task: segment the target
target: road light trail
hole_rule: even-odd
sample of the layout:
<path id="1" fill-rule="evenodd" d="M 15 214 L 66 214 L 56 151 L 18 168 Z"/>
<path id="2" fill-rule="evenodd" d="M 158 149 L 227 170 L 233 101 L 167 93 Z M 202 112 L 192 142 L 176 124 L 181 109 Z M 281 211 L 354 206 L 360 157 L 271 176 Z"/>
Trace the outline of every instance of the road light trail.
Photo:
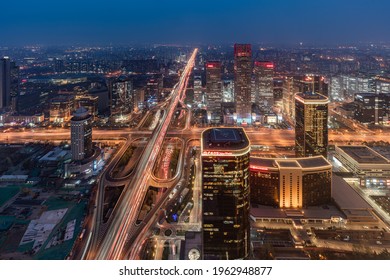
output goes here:
<path id="1" fill-rule="evenodd" d="M 195 49 L 192 54 L 175 89 L 171 92 L 171 97 L 167 111 L 155 129 L 153 134 L 149 142 L 137 167 L 134 177 L 126 187 L 125 192 L 120 200 L 113 214 L 112 222 L 97 251 L 95 259 L 118 259 L 122 258 L 124 245 L 129 237 L 131 228 L 134 227 L 140 206 L 148 187 L 147 183 L 149 181 L 155 160 L 161 148 L 170 123 L 179 101 L 185 93 L 185 92 L 198 49 Z"/>

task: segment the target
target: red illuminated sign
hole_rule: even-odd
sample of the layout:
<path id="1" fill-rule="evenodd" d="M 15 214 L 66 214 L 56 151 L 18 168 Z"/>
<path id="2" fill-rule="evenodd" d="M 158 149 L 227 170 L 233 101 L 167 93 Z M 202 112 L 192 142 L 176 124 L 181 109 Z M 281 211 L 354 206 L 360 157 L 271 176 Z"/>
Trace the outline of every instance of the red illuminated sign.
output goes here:
<path id="1" fill-rule="evenodd" d="M 268 168 L 266 167 L 260 166 L 250 165 L 250 169 L 253 170 L 264 171 L 268 171 Z"/>
<path id="2" fill-rule="evenodd" d="M 267 68 L 274 68 L 274 66 L 273 62 L 267 62 L 259 61 L 255 61 L 255 66 Z"/>
<path id="3" fill-rule="evenodd" d="M 206 68 L 215 68 L 220 67 L 220 62 L 207 62 L 206 64 Z"/>

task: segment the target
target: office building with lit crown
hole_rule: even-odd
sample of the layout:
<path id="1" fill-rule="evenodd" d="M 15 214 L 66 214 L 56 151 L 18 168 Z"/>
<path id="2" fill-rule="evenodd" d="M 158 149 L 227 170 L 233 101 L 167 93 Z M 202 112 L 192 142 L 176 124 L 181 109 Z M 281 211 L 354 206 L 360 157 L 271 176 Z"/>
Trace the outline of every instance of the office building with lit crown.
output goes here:
<path id="1" fill-rule="evenodd" d="M 250 160 L 251 203 L 282 208 L 291 208 L 296 209 L 323 205 L 331 202 L 332 165 L 322 156 L 314 156 L 316 157 L 282 159 L 251 157 Z"/>
<path id="2" fill-rule="evenodd" d="M 252 53 L 250 44 L 234 44 L 234 94 L 235 98 L 234 98 L 236 106 L 237 122 L 241 123 L 244 122 L 251 123 L 251 111 L 252 107 L 251 98 L 251 80 L 252 70 L 251 57 Z"/>
<path id="3" fill-rule="evenodd" d="M 255 103 L 260 106 L 267 107 L 272 107 L 274 104 L 273 81 L 274 71 L 274 66 L 273 62 L 267 61 L 255 61 L 254 64 L 255 86 Z"/>
<path id="4" fill-rule="evenodd" d="M 206 86 L 207 106 L 207 110 L 210 116 L 210 120 L 216 123 L 220 123 L 221 119 L 222 111 L 221 103 L 222 105 L 222 90 L 221 67 L 221 62 L 217 61 L 210 61 L 205 64 L 206 72 Z"/>
<path id="5" fill-rule="evenodd" d="M 295 94 L 295 139 L 296 157 L 305 157 L 321 155 L 327 158 L 328 138 L 328 107 L 329 99 L 325 96 L 318 93 L 310 92 L 306 92 L 302 93 Z"/>
<path id="6" fill-rule="evenodd" d="M 202 164 L 202 187 L 203 209 L 202 213 L 203 219 L 203 253 L 204 259 L 244 259 L 248 257 L 250 244 L 249 203 L 250 198 L 249 175 L 249 166 L 250 144 L 247 136 L 242 128 L 212 128 L 203 131 L 201 142 Z"/>
<path id="7" fill-rule="evenodd" d="M 92 118 L 91 114 L 89 114 L 88 110 L 83 107 L 80 107 L 75 111 L 71 120 L 71 146 L 72 160 L 82 160 L 88 157 L 93 153 L 92 140 Z"/>

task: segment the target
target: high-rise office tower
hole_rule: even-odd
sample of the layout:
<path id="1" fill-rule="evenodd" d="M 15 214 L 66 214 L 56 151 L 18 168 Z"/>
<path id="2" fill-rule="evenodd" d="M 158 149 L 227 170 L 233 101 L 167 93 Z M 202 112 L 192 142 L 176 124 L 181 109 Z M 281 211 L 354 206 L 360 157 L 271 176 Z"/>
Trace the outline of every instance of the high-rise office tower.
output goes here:
<path id="1" fill-rule="evenodd" d="M 17 66 L 15 62 L 11 61 L 10 64 L 10 96 L 11 100 L 10 109 L 14 112 L 18 111 L 18 105 L 17 107 L 19 97 L 20 87 L 19 67 Z"/>
<path id="2" fill-rule="evenodd" d="M 128 120 L 134 108 L 133 83 L 132 81 L 125 78 L 120 78 L 114 81 L 110 81 L 110 105 L 111 117 L 114 122 L 119 122 Z"/>
<path id="3" fill-rule="evenodd" d="M 205 259 L 243 259 L 248 257 L 250 242 L 249 203 L 250 196 L 249 181 L 249 165 L 250 143 L 243 129 L 241 128 L 213 128 L 205 130 L 202 134 L 201 144 L 202 160 L 202 180 L 203 216 L 203 255 Z"/>
<path id="4" fill-rule="evenodd" d="M 291 120 L 295 120 L 295 108 L 294 104 L 295 104 L 294 92 L 293 81 L 293 77 L 285 77 L 283 85 L 283 113 L 287 118 Z"/>
<path id="5" fill-rule="evenodd" d="M 206 85 L 207 105 L 207 109 L 208 113 L 211 113 L 211 118 L 213 122 L 219 123 L 221 120 L 222 110 L 221 106 L 222 100 L 222 90 L 221 67 L 221 62 L 217 61 L 210 61 L 205 64 L 206 72 Z"/>
<path id="6" fill-rule="evenodd" d="M 157 102 L 161 101 L 162 97 L 161 92 L 162 94 L 162 80 L 159 78 L 151 78 L 153 79 L 149 79 L 146 85 L 146 87 L 145 92 L 148 100 L 152 100 L 153 102 Z"/>
<path id="7" fill-rule="evenodd" d="M 304 75 L 300 76 L 294 76 L 294 86 L 295 92 L 315 92 L 323 95 L 327 97 L 328 97 L 328 84 L 325 80 L 325 77 L 317 75 Z"/>
<path id="8" fill-rule="evenodd" d="M 383 123 L 383 118 L 387 109 L 386 99 L 388 99 L 388 96 L 382 94 L 366 93 L 356 93 L 354 103 L 356 107 L 354 114 L 354 118 L 358 121 L 362 123 L 369 124 L 374 124 L 378 125 Z"/>
<path id="9" fill-rule="evenodd" d="M 273 81 L 274 71 L 274 66 L 273 62 L 267 61 L 255 61 L 254 65 L 255 83 L 255 100 L 256 104 L 260 106 L 269 108 L 273 106 L 274 104 Z"/>
<path id="10" fill-rule="evenodd" d="M 93 151 L 92 144 L 92 117 L 89 113 L 88 110 L 83 107 L 80 107 L 75 111 L 71 120 L 71 146 L 72 160 L 82 160 L 92 155 Z"/>
<path id="11" fill-rule="evenodd" d="M 0 110 L 5 108 L 9 106 L 10 105 L 11 97 L 11 68 L 10 61 L 9 57 L 4 57 L 0 59 Z"/>
<path id="12" fill-rule="evenodd" d="M 54 71 L 57 73 L 63 73 L 65 71 L 65 67 L 64 62 L 62 59 L 56 58 L 54 62 Z"/>
<path id="13" fill-rule="evenodd" d="M 234 90 L 236 107 L 237 121 L 240 122 L 251 122 L 251 90 L 251 76 L 252 72 L 251 61 L 251 44 L 234 44 Z"/>
<path id="14" fill-rule="evenodd" d="M 306 92 L 304 93 L 299 93 L 295 95 L 295 118 L 296 122 L 295 131 L 296 136 L 295 139 L 296 157 L 304 157 L 321 155 L 327 158 L 328 136 L 328 107 L 329 99 L 325 96 L 318 93 L 310 92 Z"/>
<path id="15" fill-rule="evenodd" d="M 197 75 L 195 76 L 194 74 L 194 103 L 195 105 L 199 105 L 199 104 L 203 103 L 202 88 L 202 80 L 201 76 Z"/>

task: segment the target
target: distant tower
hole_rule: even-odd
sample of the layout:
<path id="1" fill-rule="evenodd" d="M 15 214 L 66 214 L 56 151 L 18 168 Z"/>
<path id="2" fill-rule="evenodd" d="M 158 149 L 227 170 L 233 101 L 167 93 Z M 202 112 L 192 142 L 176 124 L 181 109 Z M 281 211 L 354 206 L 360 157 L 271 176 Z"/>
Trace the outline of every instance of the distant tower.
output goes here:
<path id="1" fill-rule="evenodd" d="M 72 160 L 82 160 L 92 155 L 93 151 L 92 146 L 92 117 L 89 113 L 88 110 L 83 107 L 79 107 L 75 112 L 71 120 L 71 146 Z"/>
<path id="2" fill-rule="evenodd" d="M 242 122 L 245 121 L 249 123 L 251 122 L 251 82 L 251 76 L 252 72 L 251 63 L 251 44 L 234 44 L 234 88 L 236 108 L 237 118 L 238 122 Z"/>
<path id="3" fill-rule="evenodd" d="M 256 104 L 260 106 L 271 107 L 274 105 L 273 80 L 274 72 L 274 66 L 273 62 L 265 61 L 255 61 L 254 65 L 255 83 L 255 100 Z"/>
<path id="4" fill-rule="evenodd" d="M 64 62 L 62 59 L 56 58 L 54 62 L 54 69 L 56 73 L 63 73 L 65 71 Z"/>
<path id="5" fill-rule="evenodd" d="M 4 57 L 0 59 L 0 109 L 4 109 L 10 105 L 11 95 L 11 72 L 10 61 L 9 57 Z"/>
<path id="6" fill-rule="evenodd" d="M 202 134 L 202 143 L 201 147 L 202 157 L 202 187 L 203 209 L 203 239 L 204 259 L 245 259 L 249 256 L 250 240 L 249 203 L 250 198 L 249 179 L 249 161 L 250 143 L 243 129 L 241 128 L 213 128 L 205 130 Z"/>
<path id="7" fill-rule="evenodd" d="M 296 137 L 295 144 L 297 157 L 305 157 L 321 155 L 327 158 L 328 138 L 328 107 L 329 99 L 325 96 L 318 93 L 310 92 L 303 93 L 299 93 L 295 95 L 295 118 L 296 122 L 295 131 Z"/>
<path id="8" fill-rule="evenodd" d="M 294 84 L 295 92 L 315 92 L 323 95 L 327 97 L 328 97 L 328 84 L 325 80 L 325 77 L 317 75 L 304 75 L 300 76 L 294 76 Z"/>
<path id="9" fill-rule="evenodd" d="M 0 59 L 0 110 L 7 108 L 11 109 L 12 111 L 16 111 L 16 106 L 17 99 L 19 92 L 19 68 L 14 62 L 10 61 L 9 57 L 4 57 Z"/>
<path id="10" fill-rule="evenodd" d="M 221 114 L 222 106 L 221 108 L 222 98 L 222 90 L 221 67 L 221 62 L 217 61 L 210 61 L 206 63 L 206 83 L 207 105 L 207 111 L 211 113 L 212 119 L 219 123 L 221 119 Z"/>

